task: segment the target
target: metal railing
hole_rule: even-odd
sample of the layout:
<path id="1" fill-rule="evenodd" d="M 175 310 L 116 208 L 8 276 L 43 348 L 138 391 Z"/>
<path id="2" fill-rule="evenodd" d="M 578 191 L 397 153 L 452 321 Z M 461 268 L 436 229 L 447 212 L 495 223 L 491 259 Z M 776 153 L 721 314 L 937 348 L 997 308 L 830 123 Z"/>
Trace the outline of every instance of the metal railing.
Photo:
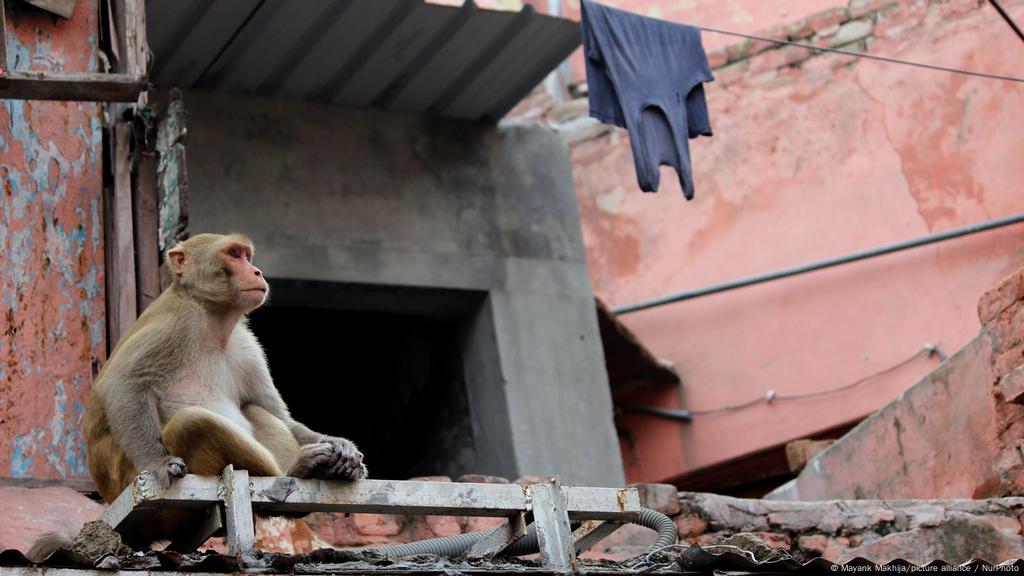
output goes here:
<path id="1" fill-rule="evenodd" d="M 537 532 L 540 562 L 546 569 L 560 573 L 576 572 L 576 555 L 618 527 L 637 518 L 641 510 L 637 488 L 562 487 L 557 479 L 533 485 L 371 480 L 350 482 L 282 477 L 253 477 L 228 465 L 220 477 L 187 475 L 163 490 L 152 473 L 144 471 L 107 509 L 101 518 L 121 534 L 129 534 L 161 509 L 204 509 L 208 520 L 186 540 L 173 542 L 169 548 L 183 553 L 194 550 L 223 527 L 229 552 L 244 565 L 252 565 L 256 556 L 254 514 L 289 514 L 319 512 L 375 513 L 503 517 L 509 520 L 475 543 L 466 554 L 468 559 L 488 559 L 499 555 L 527 533 L 527 524 L 532 522 Z M 573 521 L 584 523 L 574 531 L 570 528 Z"/>

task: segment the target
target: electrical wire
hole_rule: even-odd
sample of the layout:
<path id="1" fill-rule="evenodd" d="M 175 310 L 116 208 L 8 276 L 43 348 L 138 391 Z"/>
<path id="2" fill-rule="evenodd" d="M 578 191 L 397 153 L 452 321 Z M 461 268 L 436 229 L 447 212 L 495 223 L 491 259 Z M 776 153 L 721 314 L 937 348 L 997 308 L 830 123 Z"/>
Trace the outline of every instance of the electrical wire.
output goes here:
<path id="1" fill-rule="evenodd" d="M 988 0 L 1021 40 L 1024 41 L 1024 33 L 1006 11 L 999 3 L 998 0 Z"/>
<path id="2" fill-rule="evenodd" d="M 825 47 L 804 43 L 718 29 L 709 27 L 699 26 L 701 30 L 713 33 L 745 38 L 781 45 L 795 46 L 818 52 L 831 52 L 855 57 L 940 71 L 958 74 L 1020 83 L 1024 83 L 1024 78 L 1004 75 L 981 72 L 951 67 L 923 63 L 876 55 L 836 48 Z"/>
<path id="3" fill-rule="evenodd" d="M 617 315 L 625 314 L 759 284 L 880 256 L 1012 225 L 1024 223 L 1024 213 L 970 225 L 845 255 L 778 270 L 765 274 L 761 274 L 697 289 L 677 293 L 612 308 L 612 312 Z"/>
<path id="4" fill-rule="evenodd" d="M 947 358 L 935 344 L 926 344 L 923 348 L 907 358 L 885 369 L 857 380 L 851 383 L 835 388 L 800 394 L 778 395 L 771 390 L 765 395 L 740 404 L 726 406 L 718 408 L 704 410 L 688 411 L 693 416 L 701 416 L 741 410 L 762 403 L 769 403 L 779 401 L 799 400 L 835 394 L 855 388 L 875 378 L 895 371 L 911 363 L 923 354 L 929 357 L 938 356 L 942 362 Z"/>

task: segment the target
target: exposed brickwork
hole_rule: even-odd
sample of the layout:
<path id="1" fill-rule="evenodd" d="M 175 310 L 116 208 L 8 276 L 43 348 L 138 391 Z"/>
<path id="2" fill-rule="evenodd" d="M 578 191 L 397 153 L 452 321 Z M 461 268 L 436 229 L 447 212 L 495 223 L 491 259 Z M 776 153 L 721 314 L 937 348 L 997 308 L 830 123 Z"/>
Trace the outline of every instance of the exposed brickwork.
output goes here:
<path id="1" fill-rule="evenodd" d="M 1021 439 L 1024 432 L 1024 376 L 1024 268 L 1010 275 L 980 298 L 978 304 L 978 314 L 992 351 L 992 365 L 991 376 L 996 403 L 994 416 L 1000 427 L 1000 439 L 1002 443 L 1002 456 L 999 461 L 998 473 L 981 483 L 975 491 L 975 497 L 985 497 L 1024 494 L 1024 460 L 1021 456 Z"/>
<path id="2" fill-rule="evenodd" d="M 840 48 L 846 47 L 858 51 L 864 50 L 866 46 L 857 44 L 872 38 L 876 23 L 897 5 L 893 2 L 853 0 L 848 7 L 839 6 L 826 9 L 783 26 L 776 26 L 759 32 L 755 35 L 770 38 L 797 41 L 825 47 Z M 804 48 L 746 39 L 709 51 L 709 62 L 715 72 L 716 80 L 720 85 L 729 85 L 747 76 L 747 72 L 757 75 L 766 71 L 799 65 L 815 57 L 814 53 Z M 834 65 L 842 65 L 841 61 L 835 60 Z"/>
<path id="3" fill-rule="evenodd" d="M 991 341 L 993 356 L 993 375 L 996 381 L 1000 381 L 1018 366 L 1024 363 L 1024 268 L 1007 277 L 996 287 L 983 295 L 978 302 L 978 316 Z"/>
<path id="4" fill-rule="evenodd" d="M 1024 367 L 1019 366 L 1012 370 L 999 380 L 997 393 L 1001 398 L 1007 402 L 1018 403 L 1024 403 Z"/>

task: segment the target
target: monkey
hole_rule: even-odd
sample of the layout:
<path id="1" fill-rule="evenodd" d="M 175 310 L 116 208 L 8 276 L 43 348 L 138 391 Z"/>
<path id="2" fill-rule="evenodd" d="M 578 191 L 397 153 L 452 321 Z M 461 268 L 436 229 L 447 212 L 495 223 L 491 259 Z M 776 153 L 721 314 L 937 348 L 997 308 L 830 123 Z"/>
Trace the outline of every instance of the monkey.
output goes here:
<path id="1" fill-rule="evenodd" d="M 165 261 L 173 277 L 170 285 L 143 313 L 119 341 L 98 376 L 89 396 L 84 424 L 89 472 L 103 501 L 111 502 L 143 471 L 151 471 L 163 488 L 187 473 L 216 476 L 228 463 L 253 475 L 356 480 L 368 477 L 362 454 L 351 440 L 317 433 L 293 419 L 271 377 L 263 349 L 248 326 L 246 316 L 267 301 L 270 288 L 260 269 L 253 264 L 253 242 L 244 235 L 199 234 L 177 244 L 166 253 Z M 159 540 L 173 539 L 196 527 L 188 519 L 189 511 L 165 511 L 162 517 L 130 535 L 125 543 L 137 549 Z M 28 555 L 30 559 L 44 558 L 68 541 L 62 538 L 42 538 Z"/>

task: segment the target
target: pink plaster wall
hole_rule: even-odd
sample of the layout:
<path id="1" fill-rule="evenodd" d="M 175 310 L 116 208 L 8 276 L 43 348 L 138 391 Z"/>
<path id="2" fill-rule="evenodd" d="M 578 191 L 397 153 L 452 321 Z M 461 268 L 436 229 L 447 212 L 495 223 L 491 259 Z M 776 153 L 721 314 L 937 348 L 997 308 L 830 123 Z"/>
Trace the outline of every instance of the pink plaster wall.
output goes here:
<path id="1" fill-rule="evenodd" d="M 1024 372 L 1024 268 L 1011 275 L 981 298 L 977 309 L 983 325 L 981 333 L 952 358 L 820 454 L 813 458 L 794 480 L 766 495 L 771 500 L 802 500 L 932 498 L 984 498 L 1024 494 L 1024 460 L 1019 449 L 1024 425 L 1024 397 L 1019 376 Z"/>
<path id="2" fill-rule="evenodd" d="M 732 72 L 733 81 L 711 84 L 707 91 L 715 137 L 691 141 L 697 199 L 686 203 L 673 173 L 663 168 L 660 194 L 642 194 L 637 187 L 627 135 L 620 130 L 574 143 L 571 151 L 591 275 L 597 294 L 614 306 L 830 257 L 1023 211 L 1024 85 L 866 61 L 851 63 L 834 56 L 815 57 L 794 69 L 760 64 L 752 59 L 749 71 Z M 968 343 L 980 330 L 974 305 L 983 292 L 1024 263 L 1024 227 L 1018 226 L 842 267 L 621 317 L 655 353 L 676 363 L 684 384 L 682 394 L 669 391 L 634 400 L 654 405 L 704 411 L 746 402 L 773 390 L 780 395 L 810 394 L 842 386 L 891 368 L 933 341 L 950 355 Z M 678 481 L 695 472 L 861 418 L 884 405 L 937 366 L 938 361 L 921 356 L 905 366 L 844 392 L 698 416 L 691 425 L 633 415 L 617 420 L 633 437 L 633 447 L 623 446 L 629 481 Z M 986 2 L 907 0 L 878 17 L 871 53 L 1019 76 L 1024 47 Z M 634 11 L 748 31 L 763 30 L 843 2 L 638 1 L 613 3 Z M 1005 3 L 1014 17 L 1024 22 L 1024 2 Z"/>
<path id="3" fill-rule="evenodd" d="M 840 4 L 837 0 L 597 0 L 603 4 L 644 15 L 688 24 L 744 33 L 755 33 L 767 30 L 776 25 L 792 22 Z M 571 57 L 572 82 L 586 81 L 581 49 Z M 707 51 L 735 41 L 735 37 L 705 33 L 703 40 Z M 576 20 L 580 19 L 580 0 L 563 0 L 563 16 Z M 538 0 L 532 3 L 544 8 L 546 0 Z"/>
<path id="4" fill-rule="evenodd" d="M 96 367 L 105 355 L 104 269 L 102 231 L 102 155 L 99 105 L 93 104 L 0 100 L 0 476 L 25 476 L 83 478 L 88 476 L 80 429 L 85 400 Z M 96 71 L 98 16 L 95 0 L 78 0 L 71 21 L 56 18 L 23 3 L 7 3 L 7 59 L 13 69 Z"/>

